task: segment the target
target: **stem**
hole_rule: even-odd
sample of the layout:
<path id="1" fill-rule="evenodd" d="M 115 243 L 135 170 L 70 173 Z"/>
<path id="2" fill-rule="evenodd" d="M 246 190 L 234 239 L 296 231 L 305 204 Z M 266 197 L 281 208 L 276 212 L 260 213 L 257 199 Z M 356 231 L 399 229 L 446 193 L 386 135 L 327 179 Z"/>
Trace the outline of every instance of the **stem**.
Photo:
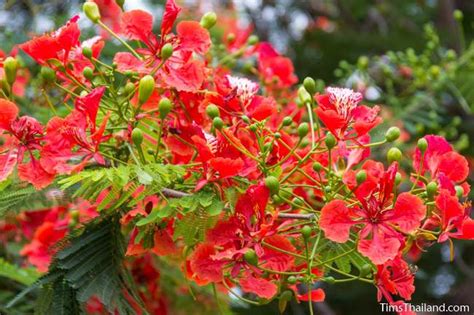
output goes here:
<path id="1" fill-rule="evenodd" d="M 100 20 L 96 23 L 103 28 L 114 37 L 132 53 L 137 59 L 142 60 L 142 57 L 127 43 L 114 32 L 106 25 L 101 21 Z"/>

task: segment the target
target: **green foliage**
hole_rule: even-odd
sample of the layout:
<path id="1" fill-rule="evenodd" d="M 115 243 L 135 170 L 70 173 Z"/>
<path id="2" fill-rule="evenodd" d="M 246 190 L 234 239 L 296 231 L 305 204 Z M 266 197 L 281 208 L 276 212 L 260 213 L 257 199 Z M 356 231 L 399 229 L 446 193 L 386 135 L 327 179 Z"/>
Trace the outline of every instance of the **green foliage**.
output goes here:
<path id="1" fill-rule="evenodd" d="M 31 291 L 37 288 L 41 289 L 37 314 L 80 314 L 82 305 L 89 300 L 92 296 L 96 296 L 110 313 L 118 312 L 120 314 L 136 314 L 130 302 L 130 298 L 134 299 L 136 305 L 140 305 L 140 300 L 136 294 L 128 272 L 123 265 L 125 245 L 120 229 L 118 217 L 106 217 L 100 220 L 94 221 L 86 226 L 82 234 L 69 237 L 69 245 L 65 247 L 56 254 L 50 268 L 49 272 L 20 294 L 6 306 L 11 307 Z"/>
<path id="2" fill-rule="evenodd" d="M 361 271 L 364 266 L 371 263 L 369 259 L 363 256 L 355 250 L 355 244 L 350 242 L 342 243 L 337 243 L 330 241 L 324 238 L 319 245 L 320 259 L 323 262 L 332 262 L 328 265 L 334 265 L 340 270 L 346 273 L 350 273 L 354 266 L 357 270 Z"/>
<path id="3" fill-rule="evenodd" d="M 46 207 L 52 203 L 45 197 L 44 193 L 39 192 L 32 186 L 30 186 L 23 188 L 18 187 L 9 181 L 5 181 L 0 188 L 0 218 L 4 217 L 8 212 L 12 211 L 19 212 L 22 210 L 28 210 L 30 211 L 44 207 Z"/>
<path id="4" fill-rule="evenodd" d="M 184 168 L 175 165 L 149 164 L 142 167 L 135 165 L 121 165 L 117 167 L 86 170 L 74 175 L 65 178 L 59 181 L 62 190 L 74 188 L 73 197 L 80 197 L 89 200 L 96 200 L 103 191 L 108 191 L 107 195 L 101 201 L 98 206 L 98 212 L 107 209 L 111 211 L 119 208 L 126 204 L 131 207 L 147 196 L 160 193 L 163 188 L 172 186 L 177 181 L 184 176 Z M 145 185 L 145 189 L 139 193 L 137 191 L 140 185 Z"/>
<path id="5" fill-rule="evenodd" d="M 34 283 L 38 279 L 39 275 L 34 269 L 28 268 L 22 268 L 8 262 L 1 258 L 0 259 L 0 277 L 4 277 L 15 281 L 25 285 L 30 285 Z"/>

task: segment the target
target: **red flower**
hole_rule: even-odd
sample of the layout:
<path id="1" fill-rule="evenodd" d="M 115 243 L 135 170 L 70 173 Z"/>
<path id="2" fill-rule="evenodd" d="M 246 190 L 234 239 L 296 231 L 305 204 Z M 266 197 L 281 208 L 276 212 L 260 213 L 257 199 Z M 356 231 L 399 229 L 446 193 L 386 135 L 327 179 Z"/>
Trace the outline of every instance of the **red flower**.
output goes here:
<path id="1" fill-rule="evenodd" d="M 426 171 L 430 172 L 432 178 L 438 180 L 442 188 L 448 189 L 455 195 L 453 184 L 463 182 L 467 178 L 469 171 L 468 163 L 465 157 L 454 151 L 451 145 L 443 137 L 434 135 L 428 135 L 423 138 L 427 141 L 428 145 L 427 149 L 422 158 L 421 151 L 417 148 L 413 157 L 413 166 L 416 171 L 422 175 L 424 175 Z"/>
<path id="2" fill-rule="evenodd" d="M 393 164 L 387 171 L 378 183 L 377 187 L 367 194 L 357 194 L 361 207 L 348 208 L 343 200 L 333 200 L 322 208 L 319 223 L 327 238 L 333 241 L 341 243 L 345 242 L 349 239 L 351 226 L 362 225 L 359 234 L 360 239 L 358 247 L 359 252 L 371 259 L 376 264 L 381 264 L 396 256 L 403 240 L 403 235 L 392 226 L 405 233 L 410 233 L 420 226 L 420 221 L 424 218 L 426 210 L 422 200 L 418 197 L 406 192 L 399 195 L 393 205 L 393 198 L 392 191 L 397 170 L 397 165 Z"/>
<path id="3" fill-rule="evenodd" d="M 439 212 L 439 216 L 433 216 L 432 221 L 439 222 L 442 232 L 437 240 L 440 242 L 444 242 L 450 237 L 462 239 L 474 239 L 474 220 L 469 217 L 469 213 L 464 206 L 460 204 L 456 196 L 451 195 L 446 189 L 442 189 L 437 197 L 435 201 Z"/>
<path id="4" fill-rule="evenodd" d="M 392 295 L 398 295 L 405 300 L 410 300 L 415 289 L 414 284 L 414 276 L 408 265 L 399 255 L 381 265 L 377 266 L 376 283 L 378 291 L 378 298 L 379 302 L 383 296 L 390 304 L 397 303 L 393 299 Z"/>
<path id="5" fill-rule="evenodd" d="M 16 105 L 8 100 L 0 99 L 0 131 L 7 132 L 12 136 L 5 135 L 6 142 L 0 150 L 0 181 L 5 180 L 13 171 L 16 164 L 18 164 L 18 174 L 21 180 L 25 180 L 34 185 L 37 190 L 45 187 L 51 183 L 54 177 L 54 173 L 49 173 L 41 166 L 34 153 L 41 148 L 40 141 L 43 136 L 43 126 L 35 119 L 31 117 L 25 116 L 18 118 L 18 109 Z M 26 152 L 29 157 L 29 162 L 24 162 Z"/>
<path id="6" fill-rule="evenodd" d="M 342 88 L 328 87 L 325 94 L 316 96 L 317 101 L 319 105 L 317 112 L 318 116 L 328 129 L 336 138 L 341 139 L 357 138 L 366 134 L 381 122 L 381 118 L 377 116 L 379 111 L 378 105 L 372 108 L 359 104 L 362 99 L 362 94 L 349 89 Z"/>
<path id="7" fill-rule="evenodd" d="M 258 65 L 259 71 L 266 85 L 280 89 L 289 87 L 296 83 L 298 79 L 294 73 L 294 67 L 292 62 L 289 58 L 281 56 L 273 47 L 270 43 L 263 42 L 258 44 L 257 48 L 258 58 Z"/>
<path id="8" fill-rule="evenodd" d="M 277 294 L 278 289 L 276 285 L 270 281 L 262 278 L 258 278 L 254 276 L 250 273 L 246 273 L 248 274 L 242 278 L 239 282 L 241 287 L 244 292 L 253 293 L 262 298 L 270 299 Z"/>

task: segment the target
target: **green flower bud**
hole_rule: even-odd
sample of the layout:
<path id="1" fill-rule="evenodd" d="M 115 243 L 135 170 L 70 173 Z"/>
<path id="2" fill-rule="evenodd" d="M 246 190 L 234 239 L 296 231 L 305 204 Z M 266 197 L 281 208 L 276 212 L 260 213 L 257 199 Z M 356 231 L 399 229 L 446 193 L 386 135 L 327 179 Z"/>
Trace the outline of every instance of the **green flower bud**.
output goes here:
<path id="1" fill-rule="evenodd" d="M 364 264 L 360 270 L 360 277 L 364 278 L 366 277 L 373 272 L 372 267 L 370 264 Z"/>
<path id="2" fill-rule="evenodd" d="M 303 82 L 303 85 L 306 90 L 310 95 L 314 95 L 317 91 L 316 84 L 313 78 L 309 77 L 306 77 Z"/>
<path id="3" fill-rule="evenodd" d="M 312 231 L 311 227 L 307 225 L 306 225 L 301 229 L 301 233 L 304 240 L 306 241 L 310 238 Z"/>
<path id="4" fill-rule="evenodd" d="M 253 249 L 250 249 L 246 251 L 244 255 L 244 259 L 247 263 L 251 265 L 256 266 L 258 265 L 258 257 Z"/>
<path id="5" fill-rule="evenodd" d="M 256 132 L 258 128 L 256 124 L 253 124 L 249 126 L 249 128 L 252 132 Z"/>
<path id="6" fill-rule="evenodd" d="M 18 62 L 15 58 L 11 57 L 7 57 L 4 61 L 3 65 L 6 79 L 7 82 L 11 85 L 15 82 L 17 73 L 18 66 Z"/>
<path id="7" fill-rule="evenodd" d="M 173 47 L 171 43 L 166 43 L 161 49 L 161 58 L 164 60 L 166 60 L 172 56 L 173 52 Z"/>
<path id="8" fill-rule="evenodd" d="M 153 92 L 155 87 L 155 82 L 154 78 L 150 75 L 147 75 L 142 78 L 141 78 L 139 82 L 138 94 L 139 104 L 143 104 L 149 99 Z"/>
<path id="9" fill-rule="evenodd" d="M 279 132 L 275 132 L 274 136 L 276 140 L 277 139 L 280 139 L 281 138 L 281 134 Z"/>
<path id="10" fill-rule="evenodd" d="M 328 149 L 332 149 L 333 148 L 337 145 L 337 141 L 335 137 L 332 135 L 333 134 L 329 132 L 326 134 L 325 143 Z"/>
<path id="11" fill-rule="evenodd" d="M 402 176 L 400 172 L 397 172 L 395 178 L 395 185 L 401 184 L 400 183 L 402 179 Z"/>
<path id="12" fill-rule="evenodd" d="M 259 38 L 255 35 L 251 35 L 248 39 L 248 41 L 247 41 L 249 45 L 255 45 L 259 42 Z"/>
<path id="13" fill-rule="evenodd" d="M 287 282 L 290 284 L 296 284 L 297 280 L 298 279 L 294 276 L 290 276 L 287 278 Z"/>
<path id="14" fill-rule="evenodd" d="M 242 115 L 241 118 L 246 124 L 250 124 L 251 122 L 250 118 L 246 115 Z"/>
<path id="15" fill-rule="evenodd" d="M 432 198 L 437 193 L 438 189 L 438 184 L 435 182 L 431 182 L 426 185 L 426 192 L 428 197 Z"/>
<path id="16" fill-rule="evenodd" d="M 287 116 L 283 118 L 282 124 L 283 126 L 287 126 L 291 125 L 291 124 L 293 121 L 292 117 L 288 116 Z"/>
<path id="17" fill-rule="evenodd" d="M 223 120 L 219 117 L 215 117 L 213 120 L 213 125 L 215 129 L 219 130 L 223 128 L 224 124 Z"/>
<path id="18" fill-rule="evenodd" d="M 90 19 L 94 24 L 98 23 L 101 18 L 100 11 L 98 5 L 94 2 L 87 2 L 83 4 L 83 11 L 88 19 Z"/>
<path id="19" fill-rule="evenodd" d="M 89 47 L 84 47 L 82 50 L 82 52 L 83 56 L 89 59 L 92 57 L 92 49 Z"/>
<path id="20" fill-rule="evenodd" d="M 273 147 L 271 142 L 268 142 L 264 144 L 263 148 L 265 152 L 267 152 L 271 151 L 272 147 Z"/>
<path id="21" fill-rule="evenodd" d="M 143 141 L 143 133 L 139 128 L 135 128 L 132 130 L 131 137 L 133 142 L 137 147 L 141 146 L 141 145 Z"/>
<path id="22" fill-rule="evenodd" d="M 366 181 L 367 177 L 367 172 L 364 170 L 359 171 L 356 175 L 356 181 L 358 185 L 359 183 L 359 185 Z"/>
<path id="23" fill-rule="evenodd" d="M 398 148 L 394 147 L 393 147 L 389 149 L 387 153 L 387 159 L 390 164 L 393 162 L 398 161 L 400 161 L 402 157 L 402 153 Z"/>
<path id="24" fill-rule="evenodd" d="M 426 139 L 424 138 L 422 138 L 418 140 L 417 145 L 418 149 L 420 150 L 422 154 L 426 151 L 428 147 L 428 143 Z"/>
<path id="25" fill-rule="evenodd" d="M 48 67 L 42 67 L 40 71 L 42 77 L 46 84 L 47 83 L 51 83 L 55 81 L 56 79 L 56 72 L 52 69 Z"/>
<path id="26" fill-rule="evenodd" d="M 305 122 L 303 122 L 298 126 L 297 131 L 300 138 L 302 138 L 306 136 L 308 134 L 309 130 L 309 124 Z"/>
<path id="27" fill-rule="evenodd" d="M 132 94 L 135 90 L 135 84 L 131 82 L 127 82 L 127 83 L 124 88 L 124 92 L 126 96 L 131 96 Z"/>
<path id="28" fill-rule="evenodd" d="M 321 163 L 317 162 L 314 162 L 314 165 L 313 163 L 312 167 L 315 172 L 319 172 L 321 171 L 323 167 Z"/>
<path id="29" fill-rule="evenodd" d="M 291 300 L 293 296 L 293 292 L 290 290 L 287 290 L 283 291 L 280 295 L 279 299 L 282 301 L 289 301 Z"/>
<path id="30" fill-rule="evenodd" d="M 269 190 L 272 195 L 277 194 L 280 188 L 280 184 L 277 178 L 273 176 L 269 176 L 264 179 L 265 186 L 269 189 Z"/>
<path id="31" fill-rule="evenodd" d="M 173 105 L 169 99 L 165 97 L 161 99 L 158 105 L 159 113 L 160 113 L 160 117 L 162 120 L 166 118 L 166 117 L 172 109 Z"/>
<path id="32" fill-rule="evenodd" d="M 89 67 L 85 67 L 83 70 L 83 75 L 87 80 L 91 81 L 93 78 L 93 69 Z"/>
<path id="33" fill-rule="evenodd" d="M 331 276 L 326 277 L 322 278 L 323 281 L 329 284 L 334 284 L 335 282 L 335 278 Z"/>
<path id="34" fill-rule="evenodd" d="M 301 102 L 301 103 L 305 104 L 307 103 L 311 103 L 312 98 L 311 97 L 311 96 L 308 92 L 304 86 L 301 86 L 298 90 L 298 96 Z"/>
<path id="35" fill-rule="evenodd" d="M 458 185 L 455 186 L 456 195 L 458 199 L 462 198 L 464 193 L 464 189 L 460 186 Z"/>
<path id="36" fill-rule="evenodd" d="M 229 33 L 227 36 L 227 42 L 229 43 L 233 43 L 235 41 L 236 37 L 237 36 L 233 33 Z"/>
<path id="37" fill-rule="evenodd" d="M 454 10 L 453 15 L 453 16 L 455 19 L 455 20 L 459 21 L 459 22 L 463 20 L 463 12 L 460 10 Z"/>
<path id="38" fill-rule="evenodd" d="M 220 112 L 218 106 L 214 105 L 215 104 L 211 104 L 206 107 L 206 114 L 212 119 L 219 116 L 220 114 Z"/>
<path id="39" fill-rule="evenodd" d="M 396 140 L 400 137 L 400 129 L 397 127 L 390 127 L 387 131 L 385 135 L 385 138 L 387 142 L 392 142 Z"/>
<path id="40" fill-rule="evenodd" d="M 212 28 L 215 25 L 217 20 L 217 16 L 215 12 L 206 12 L 208 13 L 204 14 L 200 21 L 200 25 L 205 28 L 208 29 Z"/>

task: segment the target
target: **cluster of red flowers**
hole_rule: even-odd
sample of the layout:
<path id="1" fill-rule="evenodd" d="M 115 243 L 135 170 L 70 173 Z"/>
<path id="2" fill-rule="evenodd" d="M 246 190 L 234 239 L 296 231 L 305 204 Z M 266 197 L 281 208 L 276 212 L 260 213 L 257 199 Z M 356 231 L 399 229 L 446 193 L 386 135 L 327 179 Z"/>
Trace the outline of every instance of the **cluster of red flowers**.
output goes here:
<path id="1" fill-rule="evenodd" d="M 134 274 L 147 273 L 142 279 L 150 289 L 150 295 L 142 297 L 152 309 L 164 306 L 156 300 L 159 271 L 151 265 L 150 255 L 175 257 L 186 277 L 201 285 L 211 284 L 250 302 L 266 301 L 291 292 L 299 301 L 322 302 L 325 296 L 319 284 L 353 280 L 375 284 L 380 296 L 392 303 L 401 303 L 394 296 L 409 300 L 414 290 L 414 277 L 405 258 L 413 259 L 434 242 L 443 242 L 453 238 L 474 240 L 474 220 L 469 217 L 470 205 L 464 201 L 469 192 L 467 160 L 459 154 L 441 136 L 429 135 L 419 140 L 416 150 L 403 154 L 395 147 L 388 149 L 387 164 L 370 158 L 372 149 L 386 150 L 400 135 L 398 128 L 390 128 L 383 140 L 373 141 L 368 133 L 382 123 L 378 108 L 361 105 L 362 95 L 349 89 L 332 87 L 319 92 L 312 78 L 307 78 L 299 89 L 291 60 L 279 54 L 269 43 L 260 42 L 245 29 L 221 24 L 226 35 L 221 44 L 212 44 L 210 30 L 216 22 L 215 14 L 207 13 L 200 21 L 180 21 L 174 26 L 181 9 L 173 0 L 167 0 L 159 34 L 155 34 L 153 16 L 141 10 L 124 11 L 113 1 L 87 2 L 84 7 L 86 16 L 101 27 L 104 34 L 81 42 L 77 15 L 57 31 L 34 38 L 18 47 L 43 67 L 41 72 L 46 85 L 64 92 L 64 104 L 70 111 L 65 117 L 53 116 L 45 126 L 30 116 L 20 116 L 14 101 L 21 93 L 3 85 L 4 98 L 0 99 L 0 182 L 12 176 L 17 165 L 18 179 L 32 183 L 37 189 L 45 189 L 59 177 L 63 178 L 90 168 L 124 165 L 171 164 L 186 167 L 184 182 L 188 188 L 170 197 L 210 192 L 225 205 L 215 224 L 206 231 L 202 240 L 190 247 L 174 232 L 183 214 L 163 215 L 151 221 L 154 230 L 153 246 L 149 247 L 136 240 L 140 232 L 137 220 L 149 217 L 151 209 L 164 209 L 169 200 L 162 194 L 149 196 L 125 213 L 121 222 L 130 228 L 128 255 L 135 257 Z M 99 216 L 95 209 L 102 199 L 78 200 L 67 206 L 22 215 L 19 219 L 30 242 L 21 250 L 30 263 L 45 271 L 53 253 L 52 246 L 81 222 Z M 116 53 L 110 66 L 99 59 L 105 40 L 116 37 L 128 51 Z M 338 258 L 355 254 L 366 262 L 356 274 L 340 270 L 333 264 Z M 328 244 L 347 244 L 348 251 L 328 257 Z M 246 299 L 234 291 L 235 286 L 252 295 Z M 1 66 L 10 74 L 15 63 L 4 62 Z M 412 160 L 411 171 L 407 172 L 400 166 Z M 124 146 L 131 152 L 123 155 Z M 140 270 L 140 263 L 149 271 Z"/>

